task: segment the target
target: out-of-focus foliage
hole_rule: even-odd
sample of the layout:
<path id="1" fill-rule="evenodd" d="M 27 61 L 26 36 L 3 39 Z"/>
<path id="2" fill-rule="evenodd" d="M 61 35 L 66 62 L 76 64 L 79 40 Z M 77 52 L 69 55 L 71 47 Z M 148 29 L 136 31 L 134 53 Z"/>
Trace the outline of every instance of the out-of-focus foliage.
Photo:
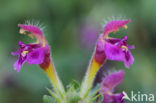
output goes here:
<path id="1" fill-rule="evenodd" d="M 123 83 L 119 86 L 118 90 L 121 91 L 123 90 L 129 93 L 132 90 L 136 91 L 140 91 L 143 93 L 155 93 L 156 89 L 155 75 L 156 71 L 156 65 L 155 61 L 156 53 L 156 33 L 155 29 L 156 25 L 156 18 L 155 9 L 156 0 L 0 0 L 0 68 L 0 103 L 42 103 L 42 97 L 44 94 L 48 94 L 46 87 L 51 88 L 48 80 L 46 76 L 42 70 L 37 66 L 28 66 L 26 63 L 19 74 L 13 70 L 13 64 L 17 58 L 12 56 L 11 55 L 11 51 L 15 51 L 18 47 L 17 43 L 20 40 L 26 43 L 30 42 L 31 39 L 18 33 L 19 29 L 17 26 L 18 23 L 23 23 L 27 20 L 31 20 L 34 22 L 38 21 L 45 26 L 44 32 L 46 37 L 48 41 L 51 46 L 53 57 L 57 71 L 63 82 L 66 85 L 74 79 L 81 82 L 84 75 L 95 44 L 96 40 L 98 36 L 103 30 L 102 26 L 105 20 L 111 19 L 112 16 L 116 17 L 120 17 L 120 16 L 131 19 L 131 23 L 129 25 L 128 32 L 129 40 L 129 44 L 135 44 L 136 49 L 132 51 L 135 59 L 133 66 L 128 70 L 124 67 L 123 63 L 117 62 L 113 62 L 107 61 L 103 70 L 105 74 L 105 70 L 110 71 L 115 67 L 117 69 L 125 69 L 126 72 L 125 77 Z M 99 82 L 101 78 L 100 73 L 97 77 L 96 82 Z M 119 37 L 123 37 L 123 34 L 118 34 Z"/>

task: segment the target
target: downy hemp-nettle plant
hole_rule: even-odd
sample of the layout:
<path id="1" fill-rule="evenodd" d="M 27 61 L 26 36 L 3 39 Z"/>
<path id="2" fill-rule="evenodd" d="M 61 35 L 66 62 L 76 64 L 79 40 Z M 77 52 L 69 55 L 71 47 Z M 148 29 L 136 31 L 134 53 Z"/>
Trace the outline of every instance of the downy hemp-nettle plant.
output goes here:
<path id="1" fill-rule="evenodd" d="M 116 38 L 110 37 L 109 33 L 114 33 L 119 31 L 119 29 L 127 29 L 127 23 L 131 21 L 129 20 L 113 20 L 105 24 L 104 28 L 104 32 L 100 35 L 97 41 L 95 49 L 92 56 L 85 76 L 83 81 L 82 82 L 80 86 L 76 81 L 72 81 L 72 83 L 66 88 L 65 89 L 63 85 L 57 74 L 52 58 L 50 47 L 47 42 L 42 30 L 38 27 L 34 25 L 28 24 L 18 24 L 18 27 L 20 27 L 20 33 L 23 34 L 28 34 L 31 38 L 35 37 L 36 38 L 36 42 L 27 44 L 22 43 L 24 42 L 19 41 L 18 46 L 19 44 L 19 48 L 16 52 L 12 52 L 12 55 L 17 55 L 18 56 L 18 60 L 14 63 L 14 69 L 18 72 L 20 72 L 21 68 L 26 61 L 30 65 L 34 64 L 38 64 L 47 75 L 53 88 L 52 90 L 51 90 L 47 88 L 47 89 L 51 96 L 45 95 L 44 94 L 43 101 L 45 103 L 125 103 L 125 102 L 122 97 L 125 95 L 121 92 L 122 93 L 114 93 L 114 88 L 123 81 L 124 75 L 124 70 L 116 71 L 118 72 L 111 73 L 104 78 L 100 85 L 98 85 L 93 88 L 93 82 L 99 69 L 106 61 L 107 60 L 119 61 L 123 61 L 125 65 L 126 68 L 129 68 L 130 66 L 134 61 L 134 59 L 130 51 L 130 49 L 134 49 L 134 46 L 131 46 L 127 44 L 127 42 L 128 36 L 124 36 L 123 38 Z"/>

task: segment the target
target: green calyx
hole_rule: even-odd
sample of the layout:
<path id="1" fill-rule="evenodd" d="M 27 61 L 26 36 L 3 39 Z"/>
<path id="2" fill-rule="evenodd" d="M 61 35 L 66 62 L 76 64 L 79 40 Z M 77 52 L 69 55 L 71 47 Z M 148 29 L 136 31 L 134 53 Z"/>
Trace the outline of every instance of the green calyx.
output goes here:
<path id="1" fill-rule="evenodd" d="M 45 95 L 43 97 L 43 102 L 46 103 L 101 103 L 103 97 L 101 93 L 99 93 L 100 87 L 99 89 L 99 85 L 98 85 L 91 90 L 85 98 L 81 98 L 79 94 L 80 90 L 80 84 L 74 80 L 67 86 L 67 91 L 64 97 L 66 98 L 63 99 L 56 94 L 53 90 L 47 89 L 51 96 Z"/>

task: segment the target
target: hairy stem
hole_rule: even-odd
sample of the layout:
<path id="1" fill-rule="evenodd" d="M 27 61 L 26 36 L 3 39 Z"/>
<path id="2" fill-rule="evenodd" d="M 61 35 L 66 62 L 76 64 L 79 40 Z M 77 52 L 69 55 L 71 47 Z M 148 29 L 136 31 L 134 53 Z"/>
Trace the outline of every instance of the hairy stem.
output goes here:
<path id="1" fill-rule="evenodd" d="M 95 51 L 94 54 L 89 65 L 87 72 L 83 81 L 82 84 L 80 91 L 80 94 L 81 98 L 86 98 L 87 97 L 89 92 L 91 88 L 96 75 L 99 69 L 102 64 L 96 61 L 95 55 Z"/>
<path id="2" fill-rule="evenodd" d="M 65 94 L 65 90 L 63 85 L 60 80 L 58 76 L 54 66 L 52 62 L 53 61 L 51 61 L 48 67 L 44 69 L 44 70 L 48 77 L 53 87 L 53 88 L 57 94 L 60 94 L 58 95 L 62 98 L 64 98 Z"/>

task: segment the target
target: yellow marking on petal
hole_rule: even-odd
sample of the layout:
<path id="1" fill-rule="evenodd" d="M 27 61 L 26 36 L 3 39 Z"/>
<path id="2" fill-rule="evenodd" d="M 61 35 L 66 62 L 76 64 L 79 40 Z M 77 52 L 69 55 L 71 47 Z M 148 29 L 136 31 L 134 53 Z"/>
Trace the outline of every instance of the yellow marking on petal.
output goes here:
<path id="1" fill-rule="evenodd" d="M 120 47 L 123 49 L 128 50 L 128 47 L 123 45 L 123 46 Z"/>
<path id="2" fill-rule="evenodd" d="M 19 33 L 22 34 L 26 34 L 26 31 L 24 29 L 20 29 Z"/>
<path id="3" fill-rule="evenodd" d="M 22 54 L 22 56 L 24 56 L 29 52 L 27 51 L 23 51 Z"/>
<path id="4" fill-rule="evenodd" d="M 121 27 L 124 29 L 127 29 L 128 27 L 129 26 L 125 25 Z"/>

